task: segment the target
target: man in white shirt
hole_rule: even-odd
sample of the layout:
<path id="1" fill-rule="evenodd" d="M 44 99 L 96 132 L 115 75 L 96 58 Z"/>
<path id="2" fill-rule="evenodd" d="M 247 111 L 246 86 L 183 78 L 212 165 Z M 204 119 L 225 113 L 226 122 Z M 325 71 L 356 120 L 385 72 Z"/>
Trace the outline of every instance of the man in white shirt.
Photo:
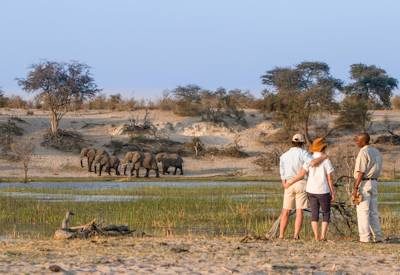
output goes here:
<path id="1" fill-rule="evenodd" d="M 306 180 L 301 180 L 291 185 L 287 185 L 287 181 L 295 177 L 302 168 L 304 164 L 311 162 L 311 166 L 318 166 L 322 161 L 326 159 L 326 155 L 323 155 L 319 158 L 313 160 L 312 156 L 304 148 L 305 140 L 303 134 L 295 134 L 292 139 L 292 147 L 280 157 L 280 174 L 283 188 L 285 188 L 284 195 L 282 212 L 280 218 L 280 231 L 279 238 L 283 240 L 288 222 L 291 209 L 296 209 L 296 217 L 295 224 L 294 239 L 299 239 L 299 235 L 303 220 L 303 209 L 308 208 L 308 203 L 306 191 Z"/>
<path id="2" fill-rule="evenodd" d="M 357 194 L 362 194 L 362 201 L 357 206 L 357 217 L 360 242 L 370 242 L 372 241 L 379 242 L 383 241 L 383 237 L 380 225 L 377 200 L 378 192 L 378 181 L 382 168 L 382 159 L 381 155 L 377 149 L 369 145 L 370 137 L 368 133 L 362 133 L 356 136 L 355 141 L 360 150 L 356 159 L 354 174 L 355 182 L 353 192 L 353 197 L 359 196 Z"/>

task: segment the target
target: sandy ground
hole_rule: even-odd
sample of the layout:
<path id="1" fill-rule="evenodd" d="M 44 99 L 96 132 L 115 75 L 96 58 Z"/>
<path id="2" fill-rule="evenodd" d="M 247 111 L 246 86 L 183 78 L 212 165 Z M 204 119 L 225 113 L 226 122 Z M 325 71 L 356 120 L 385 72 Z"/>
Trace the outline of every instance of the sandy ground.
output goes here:
<path id="1" fill-rule="evenodd" d="M 210 156 L 199 159 L 188 157 L 184 158 L 185 176 L 192 177 L 227 176 L 264 176 L 262 169 L 253 163 L 257 156 L 271 149 L 271 146 L 266 146 L 259 141 L 261 136 L 269 135 L 277 130 L 276 126 L 269 120 L 265 120 L 261 114 L 255 110 L 247 110 L 246 115 L 249 127 L 229 129 L 223 126 L 216 126 L 211 123 L 201 122 L 199 117 L 178 117 L 171 112 L 154 110 L 149 115 L 161 134 L 173 140 L 183 142 L 191 140 L 193 136 L 199 137 L 206 146 L 213 146 L 222 147 L 227 146 L 237 139 L 243 150 L 249 154 L 249 158 L 225 158 Z M 30 177 L 98 177 L 79 167 L 79 153 L 68 153 L 49 148 L 45 148 L 40 145 L 43 134 L 49 126 L 47 113 L 39 110 L 34 110 L 34 115 L 27 116 L 25 110 L 18 110 L 0 109 L 0 122 L 6 121 L 11 115 L 17 116 L 27 122 L 17 124 L 24 129 L 24 136 L 31 138 L 36 145 L 35 154 L 29 173 Z M 81 111 L 68 113 L 61 122 L 61 128 L 80 132 L 88 143 L 95 147 L 102 148 L 111 140 L 120 140 L 126 142 L 129 137 L 118 133 L 118 128 L 132 118 L 141 119 L 145 115 L 143 110 L 131 112 Z M 384 177 L 391 177 L 396 166 L 400 167 L 400 146 L 387 146 L 381 149 L 384 155 Z M 384 126 L 381 122 L 387 117 L 396 126 L 400 126 L 400 111 L 375 111 L 373 115 L 373 124 L 372 131 L 373 135 L 383 134 Z M 0 159 L 0 177 L 22 177 L 22 166 Z M 333 117 L 326 117 L 318 120 L 318 124 L 332 124 Z M 279 175 L 276 167 L 268 174 L 268 178 L 275 178 Z M 351 142 L 351 136 L 345 136 L 334 142 L 339 144 L 344 141 Z"/>
<path id="2" fill-rule="evenodd" d="M 241 243 L 239 238 L 172 237 L 166 238 L 147 237 L 143 238 L 126 237 L 120 238 L 63 241 L 5 240 L 0 242 L 0 273 L 50 273 L 50 265 L 57 265 L 65 272 L 83 274 L 115 274 L 120 273 L 143 274 L 173 274 L 177 273 L 190 274 L 203 274 L 208 273 L 221 274 L 242 273 L 249 274 L 294 273 L 299 274 L 321 272 L 333 274 L 400 274 L 400 244 L 362 244 L 352 241 L 321 242 L 285 240 L 281 241 L 261 241 L 246 243 Z"/>

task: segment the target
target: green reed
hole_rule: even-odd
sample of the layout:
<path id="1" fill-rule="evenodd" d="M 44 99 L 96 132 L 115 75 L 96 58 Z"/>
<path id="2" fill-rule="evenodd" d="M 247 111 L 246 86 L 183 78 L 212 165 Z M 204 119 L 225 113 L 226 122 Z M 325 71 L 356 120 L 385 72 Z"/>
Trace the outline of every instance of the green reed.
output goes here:
<path id="1" fill-rule="evenodd" d="M 67 210 L 71 210 L 77 214 L 73 217 L 72 225 L 84 224 L 94 219 L 101 223 L 110 224 L 127 224 L 132 228 L 154 235 L 175 234 L 239 235 L 251 234 L 262 235 L 267 231 L 278 217 L 282 203 L 282 191 L 279 184 L 263 184 L 258 185 L 222 187 L 146 187 L 112 190 L 40 189 L 26 187 L 1 189 L 1 192 L 27 192 L 49 194 L 106 195 L 118 196 L 122 195 L 139 196 L 139 199 L 131 201 L 103 202 L 45 201 L 5 196 L 0 197 L 0 235 L 28 236 L 48 238 L 60 226 L 62 218 Z M 400 225 L 398 206 L 385 205 L 380 208 L 383 228 L 386 234 L 395 234 Z M 307 215 L 304 224 L 303 235 L 308 238 L 312 234 Z M 387 186 L 384 190 L 395 193 L 398 187 Z M 288 236 L 293 230 L 293 217 L 288 229 Z M 353 228 L 353 236 L 357 228 Z"/>

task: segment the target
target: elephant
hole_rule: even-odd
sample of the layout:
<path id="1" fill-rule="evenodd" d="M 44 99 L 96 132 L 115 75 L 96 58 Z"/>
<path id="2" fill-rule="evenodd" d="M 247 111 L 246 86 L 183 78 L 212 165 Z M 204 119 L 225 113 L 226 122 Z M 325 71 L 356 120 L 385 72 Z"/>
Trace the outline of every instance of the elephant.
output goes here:
<path id="1" fill-rule="evenodd" d="M 92 172 L 92 165 L 96 155 L 97 149 L 89 147 L 85 147 L 87 148 L 82 148 L 80 155 L 80 163 L 82 168 L 84 167 L 83 164 L 83 159 L 87 159 L 88 168 L 88 172 Z"/>
<path id="2" fill-rule="evenodd" d="M 170 166 L 175 167 L 173 174 L 176 175 L 177 171 L 177 169 L 180 169 L 180 175 L 183 175 L 183 161 L 182 157 L 178 154 L 174 153 L 169 153 L 161 152 L 163 153 L 159 153 L 156 155 L 156 159 L 157 163 L 161 161 L 163 176 L 165 173 L 169 174 L 168 170 Z"/>
<path id="3" fill-rule="evenodd" d="M 102 169 L 107 163 L 103 160 L 104 156 L 110 157 L 109 156 L 108 152 L 103 149 L 99 149 L 95 151 L 97 152 L 96 153 L 93 161 L 94 171 L 96 174 L 97 172 L 97 166 L 98 164 L 101 171 Z"/>
<path id="4" fill-rule="evenodd" d="M 123 172 L 126 177 L 126 172 L 128 164 L 131 163 L 132 165 L 131 169 L 130 176 L 133 176 L 133 170 L 136 170 L 136 177 L 139 177 L 139 169 L 141 165 L 140 164 L 143 158 L 143 153 L 142 153 L 138 151 L 130 151 L 126 153 L 123 160 L 122 161 Z"/>
<path id="5" fill-rule="evenodd" d="M 149 174 L 150 170 L 154 170 L 158 179 L 159 175 L 159 169 L 157 163 L 156 158 L 154 154 L 149 152 L 145 152 L 144 154 L 143 152 L 143 157 L 141 163 L 140 162 L 140 167 L 142 167 L 146 169 L 146 172 L 145 177 L 149 177 Z"/>
<path id="6" fill-rule="evenodd" d="M 114 155 L 110 156 L 107 154 L 102 154 L 101 156 L 96 159 L 94 163 L 96 169 L 96 165 L 99 164 L 99 168 L 98 175 L 101 176 L 102 171 L 103 167 L 105 167 L 105 171 L 110 175 L 111 175 L 111 169 L 114 169 L 116 175 L 120 175 L 119 169 L 120 163 L 120 161 L 118 157 Z"/>

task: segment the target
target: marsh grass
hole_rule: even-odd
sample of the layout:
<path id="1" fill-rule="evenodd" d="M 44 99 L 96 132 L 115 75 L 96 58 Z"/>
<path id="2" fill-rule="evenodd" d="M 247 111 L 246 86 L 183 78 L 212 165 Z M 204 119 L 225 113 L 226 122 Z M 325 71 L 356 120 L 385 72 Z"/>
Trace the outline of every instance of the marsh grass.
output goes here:
<path id="1" fill-rule="evenodd" d="M 71 210 L 76 213 L 72 221 L 72 225 L 86 223 L 95 218 L 98 222 L 108 224 L 127 224 L 132 228 L 154 235 L 189 234 L 216 235 L 244 235 L 248 234 L 263 235 L 278 217 L 282 203 L 282 191 L 279 184 L 263 184 L 258 185 L 197 187 L 140 187 L 121 189 L 86 190 L 74 189 L 66 189 L 34 188 L 28 186 L 19 188 L 14 187 L 4 188 L 0 190 L 3 194 L 0 200 L 0 235 L 7 235 L 24 237 L 49 238 L 60 225 L 66 210 Z M 130 201 L 100 202 L 90 201 L 86 202 L 62 200 L 50 201 L 35 200 L 30 198 L 20 198 L 9 196 L 4 196 L 4 192 L 20 192 L 52 194 L 96 195 L 125 196 L 138 196 L 138 199 Z M 396 234 L 400 225 L 399 204 L 380 206 L 383 231 L 387 234 Z M 382 186 L 380 191 L 394 194 L 390 199 L 394 201 L 400 197 L 398 185 Z M 306 216 L 302 235 L 307 238 L 312 235 L 308 216 Z M 357 228 L 353 228 L 353 233 L 346 231 L 346 236 L 338 236 L 332 230 L 332 235 L 336 237 L 354 237 Z M 293 218 L 288 228 L 288 236 L 292 234 Z"/>

